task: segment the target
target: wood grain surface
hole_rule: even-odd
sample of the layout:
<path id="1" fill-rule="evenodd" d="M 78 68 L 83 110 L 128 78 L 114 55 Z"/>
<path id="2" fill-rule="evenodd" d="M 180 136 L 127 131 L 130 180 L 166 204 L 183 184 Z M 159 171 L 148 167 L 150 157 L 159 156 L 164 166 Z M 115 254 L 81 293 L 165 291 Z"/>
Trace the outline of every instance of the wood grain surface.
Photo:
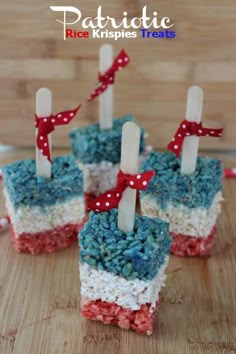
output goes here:
<path id="1" fill-rule="evenodd" d="M 157 148 L 166 146 L 171 138 L 176 126 L 185 115 L 186 95 L 188 87 L 193 84 L 201 85 L 206 93 L 203 114 L 205 126 L 225 128 L 222 139 L 201 138 L 200 148 L 217 149 L 235 149 L 236 122 L 235 117 L 236 105 L 235 101 L 236 81 L 236 0 L 180 0 L 176 1 L 168 0 L 135 0 L 131 1 L 127 0 L 114 1 L 102 0 L 99 3 L 93 0 L 62 0 L 54 1 L 42 0 L 36 3 L 29 0 L 12 0 L 1 4 L 0 21 L 0 143 L 31 147 L 34 143 L 34 94 L 39 87 L 46 86 L 53 90 L 54 98 L 54 111 L 68 109 L 82 102 L 83 108 L 69 127 L 57 127 L 53 141 L 53 146 L 69 146 L 67 133 L 73 126 L 82 126 L 97 121 L 98 113 L 97 101 L 87 104 L 86 99 L 96 84 L 98 65 L 98 47 L 107 40 L 101 39 L 70 39 L 63 42 L 62 25 L 55 20 L 62 15 L 49 9 L 49 5 L 67 5 L 79 7 L 84 16 L 96 16 L 97 6 L 102 5 L 104 14 L 121 19 L 123 11 L 127 10 L 129 17 L 140 16 L 142 6 L 147 5 L 150 14 L 156 9 L 160 17 L 167 16 L 175 23 L 176 39 L 170 39 L 133 39 L 109 40 L 114 46 L 116 54 L 123 46 L 131 56 L 131 62 L 127 68 L 118 74 L 115 85 L 115 116 L 120 116 L 126 113 L 132 113 L 149 132 L 149 142 Z M 81 29 L 76 24 L 75 29 Z"/>
<path id="2" fill-rule="evenodd" d="M 185 354 L 236 353 L 236 283 L 235 279 L 236 269 L 236 221 L 235 217 L 236 195 L 236 179 L 226 179 L 224 183 L 224 191 L 225 201 L 222 214 L 218 222 L 218 237 L 211 257 L 203 259 L 182 259 L 171 255 L 168 267 L 168 275 L 166 285 L 162 293 L 161 305 L 155 318 L 155 328 L 152 337 L 141 336 L 131 332 L 83 319 L 80 315 L 80 290 L 78 266 L 78 250 L 77 246 L 49 255 L 34 256 L 16 253 L 11 246 L 8 231 L 0 233 L 0 354 L 92 354 Z M 33 157 L 33 152 L 25 150 L 0 154 L 0 166 L 19 158 Z M 235 166 L 236 160 L 224 157 L 225 165 L 229 167 Z M 3 212 L 3 201 L 1 197 L 1 212 Z"/>

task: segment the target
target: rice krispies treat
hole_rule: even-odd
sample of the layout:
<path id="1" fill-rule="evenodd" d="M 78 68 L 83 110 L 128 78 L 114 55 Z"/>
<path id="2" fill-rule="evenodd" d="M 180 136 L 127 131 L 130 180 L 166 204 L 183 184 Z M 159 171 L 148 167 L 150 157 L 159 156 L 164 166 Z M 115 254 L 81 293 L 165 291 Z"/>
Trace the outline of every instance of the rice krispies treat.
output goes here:
<path id="1" fill-rule="evenodd" d="M 169 222 L 170 226 L 170 233 L 172 237 L 171 253 L 181 256 L 186 256 L 205 255 L 209 253 L 212 247 L 216 229 L 216 220 L 221 211 L 222 193 L 222 163 L 217 159 L 206 157 L 198 157 L 196 170 L 194 174 L 190 175 L 181 175 L 180 170 L 180 159 L 176 159 L 173 153 L 165 152 L 150 152 L 141 166 L 141 172 L 149 168 L 153 168 L 156 174 L 149 183 L 146 190 L 140 192 L 140 201 L 142 214 L 151 217 L 158 217 Z"/>
<path id="2" fill-rule="evenodd" d="M 113 128 L 109 130 L 100 130 L 98 122 L 94 124 L 81 128 L 72 130 L 69 134 L 71 141 L 71 146 L 72 152 L 77 162 L 78 166 L 83 173 L 84 192 L 96 196 L 114 187 L 116 180 L 116 176 L 119 170 L 120 165 L 121 139 L 122 127 L 125 122 L 129 121 L 138 122 L 130 115 L 126 115 L 121 118 L 115 118 L 113 121 Z M 141 128 L 140 151 L 140 158 L 144 151 L 144 130 Z"/>
<path id="3" fill-rule="evenodd" d="M 18 252 L 25 252 L 35 254 L 43 252 L 51 252 L 68 246 L 76 241 L 78 231 L 84 222 L 85 212 L 82 183 L 82 174 L 75 164 L 74 159 L 72 155 L 67 155 L 54 158 L 52 162 L 52 178 L 49 179 L 35 175 L 35 161 L 30 159 L 17 161 L 4 167 L 2 171 L 3 175 L 4 194 L 6 201 L 6 206 L 11 222 L 11 234 L 13 245 Z"/>
<path id="4" fill-rule="evenodd" d="M 106 324 L 114 324 L 126 329 L 132 329 L 140 333 L 151 334 L 153 330 L 153 318 L 159 302 L 160 291 L 165 282 L 165 270 L 167 265 L 170 240 L 167 223 L 158 219 L 153 219 L 136 215 L 134 228 L 132 232 L 125 233 L 119 230 L 116 225 L 117 219 L 117 210 L 112 208 L 109 212 L 98 213 L 90 212 L 89 218 L 84 227 L 79 233 L 80 253 L 81 306 L 83 316 L 93 320 L 98 320 Z"/>

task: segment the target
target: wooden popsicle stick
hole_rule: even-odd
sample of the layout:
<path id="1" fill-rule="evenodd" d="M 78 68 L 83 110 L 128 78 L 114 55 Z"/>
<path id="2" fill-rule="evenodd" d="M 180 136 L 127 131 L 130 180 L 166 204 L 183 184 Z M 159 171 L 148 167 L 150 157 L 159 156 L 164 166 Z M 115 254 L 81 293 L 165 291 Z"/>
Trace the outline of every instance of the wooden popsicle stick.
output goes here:
<path id="1" fill-rule="evenodd" d="M 50 116 L 52 112 L 52 95 L 51 91 L 47 88 L 41 88 L 37 91 L 36 96 L 36 113 L 39 118 Z M 36 143 L 36 175 L 48 178 L 51 178 L 51 164 L 46 157 L 42 155 L 42 153 L 38 148 Z M 50 153 L 51 155 L 51 133 L 50 135 L 49 133 L 48 138 Z M 37 132 L 36 130 L 36 134 L 37 136 Z"/>
<path id="2" fill-rule="evenodd" d="M 100 130 L 112 129 L 113 123 L 113 85 L 109 85 L 105 91 L 99 96 L 99 122 Z M 109 44 L 105 44 L 100 47 L 99 54 L 99 70 L 101 74 L 103 74 L 109 69 L 113 62 L 113 49 L 112 45 Z"/>
<path id="3" fill-rule="evenodd" d="M 199 137 L 195 136 L 191 136 L 189 137 L 185 137 L 183 143 L 181 163 L 181 174 L 191 174 L 195 172 L 197 160 L 198 152 L 199 141 Z M 188 90 L 186 110 L 186 120 L 193 122 L 200 123 L 201 121 L 202 110 L 203 102 L 203 95 L 204 97 L 203 91 L 200 87 L 196 86 L 191 86 Z"/>
<path id="4" fill-rule="evenodd" d="M 138 170 L 139 147 L 140 145 L 140 129 L 134 122 L 128 122 L 123 125 L 122 130 L 122 135 L 121 158 L 121 163 L 120 168 L 123 173 L 133 174 L 137 174 Z M 124 232 L 129 232 L 133 230 L 134 226 L 135 215 L 136 197 L 136 190 L 129 187 L 127 187 L 123 194 L 120 202 L 118 208 L 118 228 Z"/>

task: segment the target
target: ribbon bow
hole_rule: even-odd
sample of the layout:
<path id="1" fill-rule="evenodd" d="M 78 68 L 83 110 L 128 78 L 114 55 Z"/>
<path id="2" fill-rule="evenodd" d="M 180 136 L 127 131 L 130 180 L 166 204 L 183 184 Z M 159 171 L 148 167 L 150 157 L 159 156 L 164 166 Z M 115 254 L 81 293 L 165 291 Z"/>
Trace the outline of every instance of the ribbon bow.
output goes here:
<path id="1" fill-rule="evenodd" d="M 42 155 L 46 156 L 49 162 L 51 162 L 49 145 L 48 136 L 55 128 L 55 126 L 60 125 L 66 125 L 70 123 L 70 122 L 75 116 L 81 105 L 79 105 L 76 109 L 57 113 L 56 115 L 52 115 L 45 117 L 39 118 L 35 113 L 35 124 L 36 128 L 38 128 L 36 139 L 36 143 L 39 150 L 41 150 L 42 154 Z"/>
<path id="2" fill-rule="evenodd" d="M 122 69 L 129 63 L 130 59 L 124 50 L 121 50 L 120 52 L 114 60 L 112 65 L 111 66 L 104 74 L 98 73 L 98 79 L 100 84 L 91 94 L 88 99 L 89 102 L 101 94 L 106 90 L 108 86 L 114 83 L 115 73 L 115 72 L 120 70 Z"/>
<path id="3" fill-rule="evenodd" d="M 179 126 L 172 140 L 167 146 L 167 148 L 171 151 L 178 157 L 185 137 L 188 136 L 206 136 L 217 137 L 221 137 L 223 129 L 216 129 L 206 128 L 202 127 L 202 123 L 190 122 L 187 120 L 183 120 Z"/>
<path id="4" fill-rule="evenodd" d="M 144 172 L 139 174 L 132 175 L 123 173 L 120 169 L 117 175 L 117 179 L 116 186 L 112 189 L 102 194 L 93 200 L 88 204 L 88 209 L 98 212 L 108 211 L 109 210 L 117 207 L 122 197 L 124 190 L 128 187 L 138 190 L 146 190 L 149 181 L 155 174 L 154 170 Z"/>

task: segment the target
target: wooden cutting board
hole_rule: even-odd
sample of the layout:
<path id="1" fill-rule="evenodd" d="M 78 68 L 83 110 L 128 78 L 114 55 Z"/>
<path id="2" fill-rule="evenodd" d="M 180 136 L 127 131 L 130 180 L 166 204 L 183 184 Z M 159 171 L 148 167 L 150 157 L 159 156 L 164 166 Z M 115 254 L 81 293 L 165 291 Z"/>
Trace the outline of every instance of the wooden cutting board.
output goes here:
<path id="1" fill-rule="evenodd" d="M 235 279 L 236 269 L 236 236 L 235 232 L 236 226 L 235 210 L 236 204 L 236 179 L 226 179 L 224 183 L 224 194 L 226 202 L 218 222 L 218 236 L 212 256 L 204 259 L 190 258 L 183 259 L 171 256 L 168 268 L 168 274 L 166 286 L 162 293 L 161 305 L 155 318 L 155 327 L 154 334 L 150 337 L 137 335 L 136 333 L 82 319 L 80 315 L 80 288 L 78 266 L 78 247 L 75 246 L 63 251 L 48 255 L 34 256 L 16 253 L 10 244 L 9 231 L 0 233 L 0 353 L 5 354 L 68 354 L 73 353 L 78 354 L 145 354 L 224 353 L 236 353 L 236 283 Z M 33 151 L 28 150 L 4 153 L 0 154 L 0 166 L 14 160 L 33 156 Z M 224 157 L 223 159 L 228 167 L 235 166 L 236 160 Z M 3 212 L 3 198 L 1 198 L 1 215 Z"/>

